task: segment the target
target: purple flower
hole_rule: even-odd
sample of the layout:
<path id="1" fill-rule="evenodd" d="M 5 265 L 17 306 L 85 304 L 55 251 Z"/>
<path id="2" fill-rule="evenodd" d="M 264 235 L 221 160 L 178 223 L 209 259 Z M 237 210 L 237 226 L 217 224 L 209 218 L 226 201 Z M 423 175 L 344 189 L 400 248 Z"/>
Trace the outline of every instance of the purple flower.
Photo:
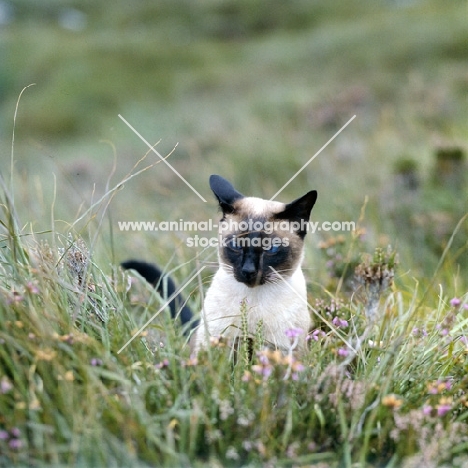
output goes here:
<path id="1" fill-rule="evenodd" d="M 21 440 L 19 439 L 11 439 L 8 444 L 11 449 L 20 449 L 22 446 L 23 445 Z"/>
<path id="2" fill-rule="evenodd" d="M 448 413 L 451 409 L 451 405 L 449 404 L 441 404 L 437 406 L 437 414 L 440 418 L 441 417 Z"/>
<path id="3" fill-rule="evenodd" d="M 450 304 L 452 307 L 456 307 L 460 305 L 461 304 L 461 300 L 459 298 L 455 297 L 450 300 Z"/>
<path id="4" fill-rule="evenodd" d="M 307 340 L 314 339 L 312 340 L 318 341 L 319 339 L 319 337 L 323 337 L 327 334 L 323 331 L 319 329 L 317 329 L 313 331 L 312 334 L 308 335 L 306 339 Z"/>
<path id="5" fill-rule="evenodd" d="M 265 380 L 271 375 L 273 368 L 271 365 L 253 365 L 252 368 L 253 371 L 261 375 L 262 375 Z"/>
<path id="6" fill-rule="evenodd" d="M 9 434 L 8 432 L 4 430 L 0 430 L 0 440 L 7 440 L 9 438 Z"/>
<path id="7" fill-rule="evenodd" d="M 291 338 L 295 338 L 299 336 L 304 333 L 304 330 L 300 328 L 291 328 L 287 330 L 286 329 L 285 333 L 287 337 Z"/>
<path id="8" fill-rule="evenodd" d="M 344 357 L 348 356 L 349 352 L 346 348 L 339 348 L 337 352 L 338 354 L 338 356 Z"/>
<path id="9" fill-rule="evenodd" d="M 424 405 L 422 409 L 423 414 L 427 416 L 430 415 L 431 415 L 432 411 L 433 408 L 429 405 Z"/>
<path id="10" fill-rule="evenodd" d="M 261 353 L 258 357 L 259 361 L 262 365 L 267 365 L 269 364 L 269 360 L 267 356 L 265 354 Z"/>
<path id="11" fill-rule="evenodd" d="M 10 430 L 10 434 L 13 436 L 11 437 L 19 438 L 21 435 L 21 431 L 17 427 L 14 427 Z"/>
<path id="12" fill-rule="evenodd" d="M 97 358 L 92 358 L 90 362 L 91 366 L 98 367 L 103 365 L 103 361 L 101 359 Z"/>
<path id="13" fill-rule="evenodd" d="M 332 324 L 338 328 L 343 327 L 347 327 L 348 325 L 348 321 L 341 319 L 337 316 L 335 316 L 332 321 Z"/>
<path id="14" fill-rule="evenodd" d="M 305 367 L 302 363 L 296 362 L 293 366 L 293 367 L 296 372 L 300 372 L 304 371 Z"/>

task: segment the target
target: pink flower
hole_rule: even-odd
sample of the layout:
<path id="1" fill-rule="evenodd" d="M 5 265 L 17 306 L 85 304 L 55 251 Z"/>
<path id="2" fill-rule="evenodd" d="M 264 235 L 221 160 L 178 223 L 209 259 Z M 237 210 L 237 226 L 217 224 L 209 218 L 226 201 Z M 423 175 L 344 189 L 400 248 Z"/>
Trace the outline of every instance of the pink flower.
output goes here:
<path id="1" fill-rule="evenodd" d="M 26 289 L 32 294 L 37 294 L 39 293 L 39 289 L 37 285 L 34 283 L 30 281 L 26 283 Z"/>
<path id="2" fill-rule="evenodd" d="M 309 334 L 306 339 L 307 341 L 311 339 L 315 340 L 313 341 L 318 341 L 319 339 L 319 337 L 323 337 L 326 336 L 325 332 L 319 329 L 317 329 L 313 331 L 312 334 Z"/>
<path id="3" fill-rule="evenodd" d="M 299 336 L 304 333 L 304 330 L 300 328 L 291 328 L 287 330 L 286 329 L 285 333 L 287 337 L 291 338 L 295 338 Z"/>
<path id="4" fill-rule="evenodd" d="M 450 304 L 452 307 L 456 307 L 460 305 L 461 304 L 461 300 L 459 298 L 455 297 L 450 300 Z"/>
<path id="5" fill-rule="evenodd" d="M 348 356 L 349 352 L 346 348 L 339 348 L 337 352 L 338 354 L 338 356 L 344 357 Z"/>
<path id="6" fill-rule="evenodd" d="M 337 316 L 335 316 L 332 321 L 332 324 L 338 328 L 342 327 L 346 327 L 348 326 L 348 322 L 346 320 L 342 319 L 341 319 Z"/>
<path id="7" fill-rule="evenodd" d="M 155 366 L 156 369 L 159 369 L 170 366 L 169 365 L 169 363 L 168 359 L 164 359 L 164 360 L 157 364 Z"/>
<path id="8" fill-rule="evenodd" d="M 433 408 L 429 405 L 424 405 L 422 409 L 423 414 L 427 416 L 430 415 L 431 415 L 432 411 Z"/>
<path id="9" fill-rule="evenodd" d="M 441 404 L 437 406 L 437 414 L 440 418 L 441 417 L 448 413 L 451 409 L 451 405 L 449 404 Z"/>
<path id="10" fill-rule="evenodd" d="M 269 361 L 268 356 L 263 353 L 260 353 L 258 356 L 259 362 L 263 365 L 269 365 Z"/>
<path id="11" fill-rule="evenodd" d="M 9 447 L 16 450 L 21 448 L 22 446 L 23 445 L 21 440 L 19 439 L 11 439 L 8 443 Z"/>
<path id="12" fill-rule="evenodd" d="M 253 371 L 263 376 L 264 380 L 265 380 L 271 375 L 273 368 L 271 365 L 253 365 L 252 368 Z"/>

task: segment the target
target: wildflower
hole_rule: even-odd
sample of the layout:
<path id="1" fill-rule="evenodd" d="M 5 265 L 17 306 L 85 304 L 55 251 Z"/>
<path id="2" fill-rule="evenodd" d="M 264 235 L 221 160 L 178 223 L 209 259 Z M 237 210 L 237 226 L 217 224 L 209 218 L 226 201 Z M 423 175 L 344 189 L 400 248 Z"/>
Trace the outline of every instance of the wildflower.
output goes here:
<path id="1" fill-rule="evenodd" d="M 339 348 L 337 351 L 338 356 L 343 357 L 344 357 L 348 356 L 349 352 L 346 348 Z"/>
<path id="2" fill-rule="evenodd" d="M 36 353 L 36 358 L 39 360 L 49 361 L 53 360 L 56 356 L 57 353 L 53 350 L 48 348 L 44 350 L 37 350 Z"/>
<path id="3" fill-rule="evenodd" d="M 252 450 L 253 448 L 253 444 L 252 442 L 248 440 L 244 440 L 242 443 L 242 447 L 248 452 Z"/>
<path id="4" fill-rule="evenodd" d="M 433 395 L 440 394 L 442 391 L 451 389 L 451 382 L 449 381 L 444 381 L 438 380 L 436 381 L 431 383 L 427 383 L 428 393 Z"/>
<path id="5" fill-rule="evenodd" d="M 252 365 L 252 370 L 256 373 L 262 375 L 265 381 L 269 376 L 270 376 L 273 370 L 273 366 L 270 364 L 268 356 L 268 350 L 258 353 L 258 359 L 260 364 L 258 364 Z"/>
<path id="6" fill-rule="evenodd" d="M 0 440 L 7 440 L 9 438 L 9 434 L 8 432 L 4 430 L 0 430 Z"/>
<path id="7" fill-rule="evenodd" d="M 7 301 L 9 305 L 14 304 L 16 304 L 21 302 L 24 300 L 24 296 L 17 291 L 13 291 L 9 296 Z"/>
<path id="8" fill-rule="evenodd" d="M 300 372 L 304 371 L 305 367 L 301 362 L 297 361 L 295 361 L 292 365 L 292 369 L 296 372 Z"/>
<path id="9" fill-rule="evenodd" d="M 155 364 L 155 368 L 158 369 L 159 369 L 170 366 L 169 365 L 169 361 L 168 359 L 164 359 L 164 360 L 157 364 Z"/>
<path id="10" fill-rule="evenodd" d="M 71 371 L 67 371 L 64 375 L 64 380 L 67 381 L 74 381 L 74 376 L 73 371 L 69 370 Z"/>
<path id="11" fill-rule="evenodd" d="M 299 373 L 303 371 L 304 371 L 305 367 L 300 361 L 295 360 L 293 356 L 291 355 L 286 357 L 284 361 L 288 364 L 288 368 L 283 380 L 286 380 L 290 378 L 296 382 L 299 378 Z"/>
<path id="12" fill-rule="evenodd" d="M 243 382 L 247 382 L 251 380 L 252 379 L 252 375 L 249 371 L 245 370 L 243 375 L 241 379 Z"/>
<path id="13" fill-rule="evenodd" d="M 90 365 L 94 367 L 102 366 L 103 365 L 103 361 L 101 359 L 97 358 L 92 358 L 90 362 Z"/>
<path id="14" fill-rule="evenodd" d="M 188 366 L 186 367 L 193 366 L 197 366 L 198 364 L 198 360 L 196 356 L 195 355 L 191 355 L 189 359 L 185 362 L 182 362 L 182 366 Z"/>
<path id="15" fill-rule="evenodd" d="M 269 351 L 267 352 L 268 356 L 274 363 L 279 364 L 285 363 L 285 359 L 288 359 L 283 356 L 283 355 L 279 350 L 275 350 L 273 351 Z"/>
<path id="16" fill-rule="evenodd" d="M 11 436 L 16 437 L 14 438 L 19 438 L 21 436 L 21 432 L 19 428 L 15 427 L 13 427 L 10 431 Z"/>
<path id="17" fill-rule="evenodd" d="M 347 327 L 348 325 L 348 321 L 343 319 L 341 319 L 337 316 L 335 316 L 332 321 L 332 324 L 338 328 L 343 327 Z"/>
<path id="18" fill-rule="evenodd" d="M 223 347 L 226 345 L 225 338 L 221 336 L 217 337 L 213 336 L 211 336 L 209 340 L 212 347 Z"/>
<path id="19" fill-rule="evenodd" d="M 71 345 L 72 343 L 73 345 L 73 336 L 72 334 L 68 334 L 61 336 L 57 334 L 56 338 L 60 341 L 63 342 L 65 342 Z"/>
<path id="20" fill-rule="evenodd" d="M 269 360 L 268 355 L 269 354 L 268 350 L 263 352 L 262 352 L 258 354 L 258 358 L 260 363 L 263 365 L 267 365 L 269 364 Z"/>
<path id="21" fill-rule="evenodd" d="M 12 449 L 16 450 L 21 448 L 22 446 L 23 445 L 21 440 L 19 439 L 11 439 L 8 443 L 9 447 Z"/>
<path id="22" fill-rule="evenodd" d="M 13 387 L 13 386 L 9 380 L 5 375 L 1 380 L 0 383 L 0 392 L 1 394 L 5 394 L 9 392 Z"/>
<path id="23" fill-rule="evenodd" d="M 393 394 L 385 395 L 382 399 L 382 404 L 385 406 L 395 410 L 399 409 L 403 403 L 403 400 L 399 397 L 398 396 Z"/>
<path id="24" fill-rule="evenodd" d="M 269 365 L 252 365 L 252 370 L 257 373 L 263 376 L 264 380 L 267 380 L 268 378 L 271 374 L 273 370 L 272 366 L 268 364 Z"/>
<path id="25" fill-rule="evenodd" d="M 285 333 L 287 337 L 292 338 L 296 338 L 300 336 L 300 335 L 304 333 L 304 330 L 300 328 L 291 328 L 287 330 L 286 329 Z"/>
<path id="26" fill-rule="evenodd" d="M 37 294 L 39 293 L 39 289 L 37 285 L 34 282 L 30 281 L 26 283 L 26 289 L 27 289 L 29 293 L 33 294 Z"/>
<path id="27" fill-rule="evenodd" d="M 229 400 L 222 400 L 219 403 L 220 420 L 224 421 L 228 419 L 230 415 L 232 415 L 235 411 L 231 404 Z"/>
<path id="28" fill-rule="evenodd" d="M 442 397 L 439 402 L 440 403 L 436 406 L 437 412 L 437 416 L 441 417 L 448 413 L 452 408 L 452 398 Z"/>
<path id="29" fill-rule="evenodd" d="M 461 304 L 461 300 L 459 298 L 455 297 L 450 300 L 450 305 L 453 307 L 457 307 Z"/>
<path id="30" fill-rule="evenodd" d="M 412 333 L 415 337 L 416 336 L 423 338 L 428 336 L 428 334 L 425 328 L 422 328 L 420 329 L 416 327 L 414 327 L 412 331 Z"/>
<path id="31" fill-rule="evenodd" d="M 235 460 L 239 460 L 239 455 L 237 451 L 234 447 L 230 446 L 227 450 L 225 455 L 227 459 Z"/>
<path id="32" fill-rule="evenodd" d="M 319 341 L 319 337 L 325 337 L 326 335 L 326 334 L 323 330 L 317 329 L 312 332 L 312 333 L 308 335 L 306 339 L 307 341 L 312 339 L 315 341 Z"/>
<path id="33" fill-rule="evenodd" d="M 428 405 L 424 405 L 422 409 L 423 414 L 426 416 L 431 415 L 433 410 L 432 406 Z"/>

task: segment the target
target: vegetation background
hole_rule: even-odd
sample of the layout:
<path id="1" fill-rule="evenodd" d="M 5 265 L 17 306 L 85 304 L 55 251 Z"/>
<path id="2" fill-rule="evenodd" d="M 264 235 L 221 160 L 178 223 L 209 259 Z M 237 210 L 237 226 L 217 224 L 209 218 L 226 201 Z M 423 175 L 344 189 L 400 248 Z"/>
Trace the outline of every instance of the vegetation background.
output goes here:
<path id="1" fill-rule="evenodd" d="M 468 90 L 466 2 L 412 1 L 241 0 L 103 1 L 0 1 L 0 154 L 3 180 L 2 289 L 4 296 L 1 326 L 0 459 L 3 463 L 109 465 L 219 463 L 235 465 L 253 463 L 398 463 L 422 451 L 424 437 L 445 441 L 455 438 L 453 453 L 438 446 L 431 463 L 450 463 L 467 448 L 467 441 L 454 435 L 467 418 L 463 397 L 466 391 L 466 345 L 467 237 L 466 140 L 468 121 L 466 94 Z M 319 197 L 313 221 L 357 221 L 359 233 L 319 233 L 307 237 L 305 270 L 310 283 L 311 303 L 330 323 L 319 328 L 328 338 L 311 355 L 311 365 L 298 388 L 278 384 L 263 387 L 264 413 L 245 415 L 238 397 L 241 391 L 245 407 L 258 400 L 256 382 L 235 383 L 222 354 L 207 357 L 210 373 L 180 362 L 183 342 L 177 332 L 167 338 L 169 348 L 155 350 L 143 340 L 120 356 L 115 353 L 137 327 L 158 310 L 159 301 L 141 283 L 132 295 L 116 265 L 130 256 L 159 261 L 182 283 L 202 262 L 209 265 L 200 281 L 209 281 L 216 253 L 186 247 L 187 232 L 121 232 L 117 221 L 205 221 L 218 215 L 207 181 L 211 173 L 223 174 L 243 193 L 269 198 L 355 114 L 355 119 L 278 197 L 289 202 L 311 189 L 318 189 Z M 390 245 L 398 252 L 399 265 L 388 301 L 387 316 L 371 341 L 386 344 L 381 374 L 368 369 L 377 362 L 376 350 L 360 354 L 351 377 L 337 377 L 328 366 L 341 361 L 338 317 L 354 325 L 348 336 L 370 336 L 362 302 L 357 301 L 350 277 L 365 255 Z M 340 388 L 346 381 L 363 384 L 360 404 L 321 403 L 304 381 L 323 376 Z M 164 156 L 173 151 L 168 160 L 209 202 L 203 203 L 165 164 L 159 164 L 130 179 L 126 176 L 159 160 L 152 152 L 134 169 L 149 148 L 118 118 L 118 113 L 132 124 Z M 450 400 L 451 416 L 410 429 L 405 418 L 428 417 L 444 403 L 426 401 L 432 388 Z M 395 394 L 401 418 L 372 401 Z M 379 254 L 362 267 L 393 270 L 388 258 Z M 203 300 L 200 285 L 193 287 L 190 303 L 196 309 Z M 64 260 L 73 277 L 65 282 L 55 266 Z M 104 328 L 84 312 L 106 312 Z M 212 416 L 228 406 L 237 417 L 235 424 L 232 419 Z M 427 343 L 413 341 L 412 329 L 425 330 Z M 440 349 L 441 329 L 454 338 Z M 57 386 L 57 373 L 72 390 Z M 102 438 L 102 449 L 93 445 L 93 436 Z M 286 398 L 289 410 L 277 405 Z M 73 405 L 64 396 L 75 394 Z"/>

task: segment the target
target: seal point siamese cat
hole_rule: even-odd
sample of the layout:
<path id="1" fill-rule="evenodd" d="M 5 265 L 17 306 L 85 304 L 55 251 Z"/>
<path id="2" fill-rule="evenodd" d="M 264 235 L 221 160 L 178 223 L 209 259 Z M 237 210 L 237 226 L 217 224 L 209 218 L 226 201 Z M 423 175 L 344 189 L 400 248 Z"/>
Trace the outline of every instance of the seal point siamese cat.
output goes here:
<path id="1" fill-rule="evenodd" d="M 192 343 L 195 353 L 208 344 L 210 337 L 224 337 L 233 342 L 242 336 L 241 308 L 246 307 L 247 329 L 250 337 L 254 337 L 260 321 L 262 325 L 265 345 L 283 351 L 289 350 L 291 341 L 286 332 L 290 329 L 301 329 L 297 350 L 304 350 L 311 321 L 307 306 L 306 282 L 301 267 L 304 254 L 304 240 L 311 211 L 317 199 L 317 191 L 311 191 L 288 204 L 254 197 L 247 197 L 240 193 L 225 179 L 218 175 L 212 175 L 209 182 L 221 208 L 222 216 L 219 225 L 219 236 L 218 251 L 219 267 L 206 294 L 199 324 L 192 320 L 193 314 L 180 298 L 175 298 L 169 305 L 173 318 L 179 316 L 183 325 L 189 324 L 195 329 Z M 165 278 L 166 282 L 163 289 L 162 272 L 153 264 L 131 260 L 121 264 L 126 269 L 133 269 L 155 286 L 160 294 L 169 296 L 176 290 L 171 278 Z"/>

